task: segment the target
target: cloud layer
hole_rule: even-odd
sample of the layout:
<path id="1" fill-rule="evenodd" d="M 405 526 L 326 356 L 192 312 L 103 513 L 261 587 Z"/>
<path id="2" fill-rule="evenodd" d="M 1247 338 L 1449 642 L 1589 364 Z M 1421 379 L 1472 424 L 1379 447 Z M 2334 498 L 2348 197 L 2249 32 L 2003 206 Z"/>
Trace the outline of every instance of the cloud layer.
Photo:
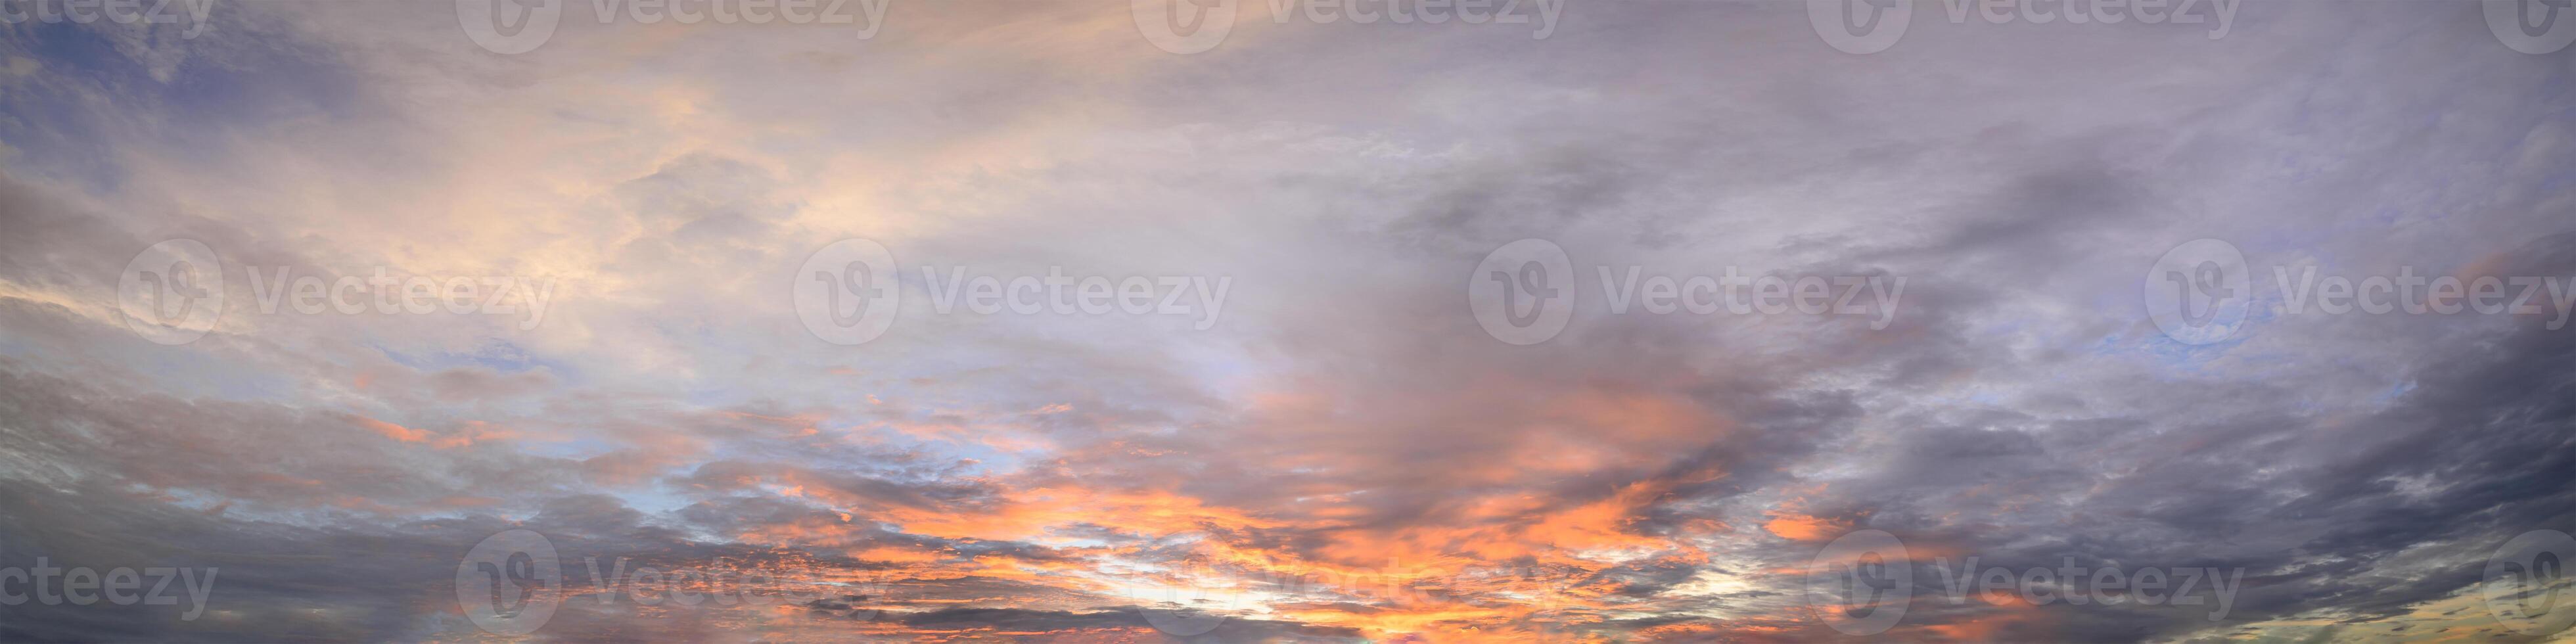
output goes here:
<path id="1" fill-rule="evenodd" d="M 533 52 L 478 48 L 447 3 L 217 3 L 202 25 L 0 23 L 0 566 L 219 569 L 205 604 L 0 604 L 0 640 L 485 640 L 456 585 L 478 542 L 516 528 L 541 533 L 559 554 L 546 640 L 1806 641 L 2538 640 L 2489 613 L 2487 558 L 2516 534 L 2576 528 L 2576 341 L 2543 289 L 2531 313 L 2328 315 L 2298 309 L 2275 275 L 2550 277 L 2576 285 L 2574 57 L 2507 50 L 2468 3 L 2270 3 L 2245 6 L 2223 39 L 2201 25 L 1955 24 L 1927 3 L 1895 49 L 1860 57 L 1820 42 L 1801 2 L 1568 2 L 1543 39 L 1527 24 L 1319 24 L 1244 2 L 1234 32 L 1205 54 L 1158 50 L 1123 3 L 892 4 L 881 25 L 602 23 L 581 5 Z M 1903 277 L 1885 324 L 1836 315 L 1611 312 L 1629 269 L 1645 274 Z M 2220 343 L 2184 344 L 2158 330 L 2140 286 L 2166 250 L 2203 237 L 2240 247 L 2252 274 L 2248 322 Z M 1463 285 L 1488 251 L 1522 238 L 1548 239 L 1571 259 L 1571 322 L 1547 341 L 1517 347 L 1480 329 Z M 940 309 L 955 276 L 1173 278 L 1223 302 L 1184 314 Z M 809 333 L 794 294 L 815 251 L 853 237 L 889 248 L 900 308 L 882 336 L 844 346 Z M 133 330 L 119 300 L 138 252 L 172 238 L 213 249 L 222 316 L 194 342 L 159 344 Z M 1809 600 L 1829 542 L 1868 529 L 1904 540 L 1914 600 L 1897 624 L 1855 636 Z M 2236 571 L 2193 603 L 2029 601 L 2019 572 L 2071 568 Z M 340 308 L 413 277 L 525 282 L 509 312 Z M 1950 593 L 1967 559 L 2016 574 L 2013 593 Z M 325 304 L 298 310 L 289 283 L 310 276 Z"/>

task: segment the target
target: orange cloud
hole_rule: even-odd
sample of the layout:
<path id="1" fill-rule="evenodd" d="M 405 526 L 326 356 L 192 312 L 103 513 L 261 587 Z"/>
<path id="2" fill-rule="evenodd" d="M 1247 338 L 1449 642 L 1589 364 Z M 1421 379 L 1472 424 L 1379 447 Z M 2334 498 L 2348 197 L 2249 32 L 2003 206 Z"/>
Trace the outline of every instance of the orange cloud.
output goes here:
<path id="1" fill-rule="evenodd" d="M 355 419 L 364 427 L 397 441 L 417 443 L 426 441 L 430 434 L 421 430 L 413 429 L 367 417 L 360 416 Z"/>
<path id="2" fill-rule="evenodd" d="M 1819 542 L 1834 539 L 1850 531 L 1852 525 L 1846 521 L 1809 515 L 1786 509 L 1776 509 L 1766 514 L 1772 518 L 1763 525 L 1764 529 L 1778 536 L 1795 541 L 1806 542 Z"/>

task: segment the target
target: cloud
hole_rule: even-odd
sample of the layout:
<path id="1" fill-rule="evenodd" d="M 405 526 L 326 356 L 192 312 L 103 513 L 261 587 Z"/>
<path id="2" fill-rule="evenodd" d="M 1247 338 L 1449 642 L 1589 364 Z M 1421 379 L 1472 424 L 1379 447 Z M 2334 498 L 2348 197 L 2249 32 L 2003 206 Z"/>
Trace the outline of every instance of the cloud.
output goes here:
<path id="1" fill-rule="evenodd" d="M 1897 50 L 1851 57 L 1811 40 L 1794 3 L 1584 4 L 1547 40 L 1488 25 L 1245 23 L 1219 50 L 1173 57 L 1144 42 L 1121 7 L 898 5 L 874 38 L 825 25 L 644 25 L 572 15 L 545 48 L 511 57 L 475 48 L 442 3 L 231 3 L 199 38 L 102 25 L 0 25 L 0 375 L 0 563 L 221 569 L 203 616 L 165 605 L 0 605 L 0 640 L 456 639 L 478 633 L 455 595 L 458 563 L 487 536 L 532 529 L 557 548 L 566 597 L 539 639 L 847 639 L 1105 641 L 1840 640 L 1806 598 L 1818 551 L 1856 529 L 1894 533 L 1914 552 L 1912 610 L 1884 637 L 1922 642 L 2502 636 L 2472 598 L 2493 548 L 2525 530 L 2568 528 L 2573 339 L 2544 315 L 2321 315 L 2290 313 L 2271 273 L 2576 276 L 2564 64 L 2499 48 L 2468 5 L 2265 6 L 2224 39 L 2156 26 L 1946 24 L 1922 15 Z M 1646 275 L 1901 276 L 1907 290 L 1885 328 L 1834 316 L 1610 312 L 1603 277 L 1634 267 Z M 936 311 L 933 279 L 976 274 L 1230 279 L 1222 317 Z M 262 310 L 249 275 L 371 276 L 512 276 L 554 285 L 545 317 Z M 1971 556 L 1988 568 L 2244 569 L 2230 606 L 2037 603 L 2010 593 L 1947 597 L 1937 574 Z M 2140 275 L 2168 249 L 2199 237 L 2229 240 L 2253 266 L 2252 323 L 2221 344 L 2181 346 L 2158 333 L 2138 295 Z M 1481 331 L 1459 287 L 1486 252 L 1524 237 L 1551 240 L 1573 261 L 1573 322 L 1546 343 L 1507 346 Z M 131 334 L 113 302 L 127 260 L 173 237 L 204 241 L 223 260 L 225 311 L 203 340 L 166 347 Z M 860 346 L 829 345 L 805 331 L 789 287 L 815 250 L 852 237 L 888 246 L 901 303 L 889 333 Z M 679 603 L 671 590 L 775 598 L 780 602 Z"/>

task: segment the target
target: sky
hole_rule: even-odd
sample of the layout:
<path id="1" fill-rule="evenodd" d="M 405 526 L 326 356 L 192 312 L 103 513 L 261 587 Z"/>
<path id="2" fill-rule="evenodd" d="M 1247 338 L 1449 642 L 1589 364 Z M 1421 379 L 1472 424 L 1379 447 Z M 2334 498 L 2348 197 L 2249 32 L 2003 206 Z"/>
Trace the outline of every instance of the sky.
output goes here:
<path id="1" fill-rule="evenodd" d="M 1643 642 L 2576 641 L 2576 538 L 2576 55 L 2566 28 L 2501 23 L 2528 2 L 2286 0 L 2155 5 L 1735 0 L 1134 0 L 677 0 L 149 0 L 131 6 L 0 0 L 0 641 L 194 641 Z"/>

